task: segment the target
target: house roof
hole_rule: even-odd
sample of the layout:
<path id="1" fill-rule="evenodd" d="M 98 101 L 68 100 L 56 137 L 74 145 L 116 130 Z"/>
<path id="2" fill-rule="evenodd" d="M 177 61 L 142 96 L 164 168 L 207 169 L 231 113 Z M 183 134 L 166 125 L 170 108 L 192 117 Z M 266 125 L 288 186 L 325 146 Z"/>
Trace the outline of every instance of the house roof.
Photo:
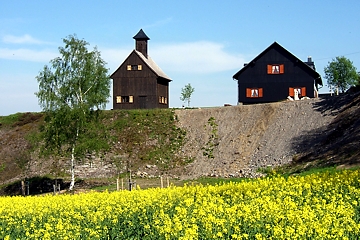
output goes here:
<path id="1" fill-rule="evenodd" d="M 293 59 L 295 61 L 307 67 L 304 68 L 308 68 L 308 69 L 310 73 L 314 78 L 316 83 L 323 86 L 322 81 L 320 74 L 316 72 L 313 68 L 298 58 L 290 52 L 275 41 L 273 44 L 272 44 L 257 56 L 252 60 L 251 59 L 250 63 L 254 63 L 264 55 L 271 49 L 276 47 L 280 47 L 281 48 L 289 54 Z M 237 79 L 237 81 L 239 77 L 245 70 L 249 68 L 251 64 L 247 64 L 235 74 L 233 75 L 233 79 Z"/>
<path id="2" fill-rule="evenodd" d="M 139 51 L 135 50 L 133 50 L 146 64 L 158 77 L 161 77 L 170 81 L 172 81 L 163 71 L 151 58 L 149 55 L 147 58 Z"/>
<path id="3" fill-rule="evenodd" d="M 151 58 L 149 55 L 147 58 L 139 51 L 135 50 L 133 50 L 129 55 L 127 58 L 129 58 L 131 54 L 135 54 L 141 59 L 142 59 L 145 64 L 155 73 L 157 77 L 160 77 L 165 79 L 169 81 L 172 81 L 162 70 Z M 126 59 L 113 73 L 110 77 L 111 79 L 113 76 L 121 67 L 126 61 Z"/>
<path id="4" fill-rule="evenodd" d="M 142 29 L 140 29 L 140 30 L 133 38 L 136 40 L 150 40 L 150 38 L 146 35 Z"/>

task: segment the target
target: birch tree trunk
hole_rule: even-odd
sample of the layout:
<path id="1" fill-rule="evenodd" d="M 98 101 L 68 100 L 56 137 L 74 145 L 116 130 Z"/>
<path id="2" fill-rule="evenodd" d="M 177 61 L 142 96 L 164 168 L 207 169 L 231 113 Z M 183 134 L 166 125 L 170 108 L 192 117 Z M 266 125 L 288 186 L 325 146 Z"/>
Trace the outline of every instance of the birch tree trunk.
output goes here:
<path id="1" fill-rule="evenodd" d="M 71 180 L 69 190 L 72 191 L 74 187 L 75 183 L 75 149 L 76 143 L 78 139 L 79 135 L 79 127 L 77 127 L 76 132 L 76 134 L 75 143 L 73 143 L 71 151 Z"/>
<path id="2" fill-rule="evenodd" d="M 75 160 L 74 152 L 75 150 L 75 146 L 72 147 L 71 162 L 71 180 L 69 188 L 69 191 L 72 191 L 74 187 L 75 183 L 75 173 L 74 168 L 75 168 L 74 164 Z"/>

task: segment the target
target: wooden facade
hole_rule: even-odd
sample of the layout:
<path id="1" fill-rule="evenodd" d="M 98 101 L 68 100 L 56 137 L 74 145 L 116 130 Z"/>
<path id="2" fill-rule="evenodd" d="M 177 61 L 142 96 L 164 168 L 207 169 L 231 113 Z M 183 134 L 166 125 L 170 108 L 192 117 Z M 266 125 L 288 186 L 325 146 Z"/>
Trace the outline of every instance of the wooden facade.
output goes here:
<path id="1" fill-rule="evenodd" d="M 157 65 L 148 55 L 148 41 L 149 39 L 141 28 L 138 34 L 134 36 L 135 42 L 135 48 L 119 67 L 111 76 L 113 80 L 113 109 L 140 109 L 163 108 L 169 108 L 169 83 L 171 80 Z"/>
<path id="2" fill-rule="evenodd" d="M 247 64 L 232 77 L 238 81 L 238 102 L 246 104 L 258 103 L 275 102 L 287 99 L 288 96 L 301 99 L 304 96 L 312 98 L 317 97 L 318 85 L 322 85 L 321 76 L 316 72 L 314 64 L 309 57 L 307 62 L 303 62 L 276 42 L 275 42 L 266 49 L 251 61 Z"/>

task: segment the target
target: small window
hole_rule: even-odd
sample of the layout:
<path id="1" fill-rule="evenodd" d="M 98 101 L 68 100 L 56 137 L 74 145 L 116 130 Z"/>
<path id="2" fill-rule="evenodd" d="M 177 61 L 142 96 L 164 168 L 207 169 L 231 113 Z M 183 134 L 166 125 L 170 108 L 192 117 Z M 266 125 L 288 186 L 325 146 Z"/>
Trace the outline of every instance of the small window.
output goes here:
<path id="1" fill-rule="evenodd" d="M 116 99 L 116 103 L 133 103 L 133 96 L 117 96 Z"/>
<path id="2" fill-rule="evenodd" d="M 270 74 L 283 74 L 284 72 L 284 64 L 269 64 L 271 65 L 267 65 L 267 73 Z"/>
<path id="3" fill-rule="evenodd" d="M 121 96 L 117 96 L 116 99 L 116 103 L 121 103 Z"/>
<path id="4" fill-rule="evenodd" d="M 263 89 L 261 88 L 247 88 L 246 91 L 246 97 L 249 98 L 259 98 L 263 97 Z"/>
<path id="5" fill-rule="evenodd" d="M 131 71 L 142 70 L 142 65 L 127 65 L 127 70 Z"/>
<path id="6" fill-rule="evenodd" d="M 289 88 L 289 96 L 294 97 L 295 97 L 296 93 L 297 94 L 299 98 L 306 96 L 306 87 L 296 87 L 292 88 Z"/>
<path id="7" fill-rule="evenodd" d="M 167 104 L 167 98 L 162 96 L 159 96 L 159 103 L 162 104 Z"/>

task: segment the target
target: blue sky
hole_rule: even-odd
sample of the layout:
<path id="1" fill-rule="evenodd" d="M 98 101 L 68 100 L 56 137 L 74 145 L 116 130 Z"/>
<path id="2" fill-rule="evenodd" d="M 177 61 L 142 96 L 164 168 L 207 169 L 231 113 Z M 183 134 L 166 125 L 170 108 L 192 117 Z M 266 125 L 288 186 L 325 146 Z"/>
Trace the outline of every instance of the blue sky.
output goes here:
<path id="1" fill-rule="evenodd" d="M 135 44 L 132 37 L 142 28 L 149 37 L 148 52 L 152 58 L 173 81 L 170 84 L 170 107 L 181 107 L 180 94 L 182 88 L 189 83 L 195 88 L 191 103 L 195 107 L 222 106 L 226 103 L 235 105 L 237 100 L 237 83 L 231 78 L 244 64 L 255 57 L 271 44 L 276 41 L 303 61 L 312 56 L 318 72 L 324 77 L 324 68 L 335 56 L 346 56 L 360 71 L 360 26 L 359 22 L 360 4 L 359 0 L 337 1 L 291 1 L 244 1 L 240 0 L 206 1 L 185 0 L 164 1 L 148 0 L 126 1 L 65 0 L 41 1 L 37 0 L 27 1 L 1 1 L 0 14 L 0 116 L 21 112 L 41 112 L 35 93 L 38 89 L 38 84 L 35 78 L 42 69 L 44 65 L 48 65 L 50 60 L 58 56 L 58 47 L 63 45 L 62 39 L 71 34 L 90 43 L 89 49 L 97 46 L 111 73 L 121 64 L 134 48 Z M 323 87 L 319 92 L 328 92 L 327 87 Z M 113 103 L 109 102 L 107 109 L 111 109 Z"/>

